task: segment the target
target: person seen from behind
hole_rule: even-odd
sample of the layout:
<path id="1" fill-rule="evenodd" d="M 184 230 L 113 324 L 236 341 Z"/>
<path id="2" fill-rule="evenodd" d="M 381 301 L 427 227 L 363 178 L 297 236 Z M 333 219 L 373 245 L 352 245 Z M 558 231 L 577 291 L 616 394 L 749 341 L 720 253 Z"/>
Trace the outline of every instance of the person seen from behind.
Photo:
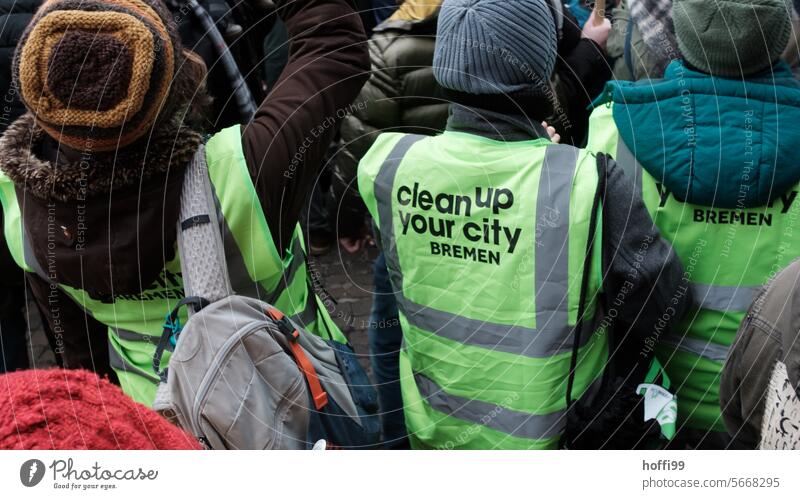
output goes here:
<path id="1" fill-rule="evenodd" d="M 800 118 L 800 85 L 780 57 L 791 34 L 789 4 L 783 0 L 675 0 L 672 5 L 672 17 L 680 58 L 667 65 L 663 79 L 632 82 L 612 81 L 597 101 L 590 121 L 589 148 L 613 155 L 643 199 L 662 235 L 672 243 L 686 270 L 681 285 L 693 291 L 692 309 L 672 332 L 659 335 L 658 358 L 665 368 L 678 397 L 678 435 L 673 443 L 675 447 L 723 448 L 731 444 L 720 409 L 720 375 L 732 342 L 751 302 L 772 276 L 800 255 L 800 232 L 792 229 L 800 208 L 797 198 L 800 173 L 795 156 L 800 143 L 800 130 L 792 125 Z"/>
<path id="2" fill-rule="evenodd" d="M 235 292 L 269 301 L 316 335 L 347 341 L 313 292 L 309 280 L 298 217 L 335 126 L 312 135 L 311 131 L 352 102 L 366 78 L 369 65 L 362 24 L 347 0 L 275 1 L 293 43 L 287 67 L 251 122 L 229 127 L 205 139 L 198 131 L 202 118 L 204 65 L 197 56 L 183 49 L 172 16 L 160 0 L 52 0 L 40 8 L 18 44 L 13 73 L 28 112 L 10 126 L 0 140 L 0 185 L 5 241 L 17 265 L 24 270 L 43 315 L 52 330 L 51 344 L 66 369 L 85 368 L 117 378 L 126 394 L 147 405 L 153 402 L 158 380 L 152 363 L 165 316 L 184 296 L 176 238 L 184 170 L 202 144 L 220 218 L 229 275 Z"/>
<path id="3" fill-rule="evenodd" d="M 659 236 L 640 197 L 612 159 L 551 141 L 541 121 L 553 113 L 551 78 L 556 59 L 557 33 L 547 0 L 444 0 L 440 13 L 433 67 L 436 80 L 455 97 L 445 131 L 433 137 L 401 133 L 382 133 L 359 164 L 358 187 L 375 224 L 399 310 L 404 343 L 398 360 L 405 416 L 412 448 L 549 449 L 561 447 L 637 447 L 643 411 L 635 390 L 639 383 L 659 384 L 663 377 L 651 357 L 652 333 L 660 316 L 666 329 L 683 314 L 688 296 L 678 293 L 683 268 L 668 243 Z M 644 244 L 648 251 L 636 258 Z"/>

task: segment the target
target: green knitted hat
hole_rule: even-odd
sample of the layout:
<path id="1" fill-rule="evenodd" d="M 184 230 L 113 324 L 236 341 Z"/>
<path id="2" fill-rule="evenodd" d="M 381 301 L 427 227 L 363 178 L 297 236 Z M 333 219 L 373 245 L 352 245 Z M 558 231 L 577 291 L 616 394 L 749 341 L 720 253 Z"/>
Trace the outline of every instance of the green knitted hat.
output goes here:
<path id="1" fill-rule="evenodd" d="M 778 58 L 786 47 L 791 33 L 790 8 L 787 0 L 673 0 L 672 14 L 678 46 L 684 58 L 688 63 L 704 72 L 720 77 L 740 77 L 760 72 L 771 66 Z"/>

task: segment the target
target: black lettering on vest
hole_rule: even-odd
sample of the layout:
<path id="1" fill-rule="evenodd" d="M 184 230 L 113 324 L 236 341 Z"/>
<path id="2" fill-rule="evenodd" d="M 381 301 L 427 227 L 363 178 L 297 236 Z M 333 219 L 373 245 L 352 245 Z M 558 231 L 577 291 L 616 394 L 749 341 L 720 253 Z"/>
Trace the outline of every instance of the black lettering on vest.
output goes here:
<path id="1" fill-rule="evenodd" d="M 781 211 L 781 215 L 787 213 L 791 207 L 798 193 L 794 190 L 787 193 L 781 194 L 782 205 L 783 204 Z"/>
<path id="2" fill-rule="evenodd" d="M 492 188 L 488 188 L 487 191 L 486 199 L 482 201 L 481 197 L 482 187 L 476 187 L 475 204 L 478 207 L 489 207 L 491 203 L 491 198 L 493 190 Z"/>
<path id="3" fill-rule="evenodd" d="M 508 241 L 508 253 L 513 254 L 515 248 L 519 240 L 522 230 L 521 228 L 516 228 L 512 234 L 511 230 L 507 227 L 503 227 L 506 237 Z"/>
<path id="4" fill-rule="evenodd" d="M 669 197 L 669 192 L 663 184 L 657 182 L 656 186 L 659 193 L 660 200 L 659 203 L 659 207 L 664 207 L 666 204 Z"/>
<path id="5" fill-rule="evenodd" d="M 452 238 L 453 236 L 453 229 L 455 224 L 455 220 L 448 220 L 446 221 L 447 229 L 447 233 L 446 237 L 448 238 Z"/>
<path id="6" fill-rule="evenodd" d="M 419 234 L 423 234 L 427 229 L 427 225 L 426 220 L 424 216 L 418 214 L 414 214 L 411 219 L 411 225 L 415 232 Z"/>
<path id="7" fill-rule="evenodd" d="M 453 209 L 454 200 L 452 195 L 444 193 L 441 193 L 436 196 L 435 202 L 437 211 L 443 214 L 451 214 Z"/>
<path id="8" fill-rule="evenodd" d="M 179 280 L 180 274 L 176 274 L 166 269 L 164 272 L 167 279 L 173 286 L 177 287 L 182 289 L 183 285 L 182 280 Z"/>
<path id="9" fill-rule="evenodd" d="M 695 209 L 693 215 L 694 222 L 702 222 L 714 224 L 737 224 L 752 226 L 771 226 L 773 214 L 769 213 L 764 213 L 720 210 L 718 211 L 707 209 Z"/>
<path id="10" fill-rule="evenodd" d="M 474 242 L 478 242 L 481 238 L 480 234 L 481 228 L 477 223 L 472 222 L 468 222 L 464 224 L 463 232 L 465 236 L 469 241 Z M 473 234 L 471 231 L 473 230 L 479 234 Z"/>
<path id="11" fill-rule="evenodd" d="M 437 237 L 449 237 L 446 222 L 450 222 L 439 218 L 430 217 L 429 221 L 430 227 L 430 235 Z"/>
<path id="12" fill-rule="evenodd" d="M 513 204 L 514 200 L 513 193 L 508 189 L 502 188 L 495 191 L 493 206 L 493 212 L 495 215 L 498 214 L 500 209 L 506 209 L 510 208 Z M 503 197 L 503 201 L 501 201 L 501 196 Z"/>
<path id="13" fill-rule="evenodd" d="M 155 282 L 150 285 L 147 289 L 153 289 L 166 288 L 167 286 L 166 282 L 162 279 L 160 275 L 158 277 L 157 275 Z"/>
<path id="14" fill-rule="evenodd" d="M 464 205 L 463 215 L 467 217 L 471 216 L 471 208 L 472 202 L 470 196 L 460 196 L 456 196 L 455 215 L 461 215 L 461 206 Z"/>
<path id="15" fill-rule="evenodd" d="M 418 202 L 418 206 L 424 210 L 429 210 L 433 205 L 433 198 L 430 192 L 424 189 L 419 195 Z"/>
<path id="16" fill-rule="evenodd" d="M 411 203 L 411 189 L 406 186 L 401 186 L 397 192 L 397 200 L 400 205 L 406 206 Z M 402 194 L 406 193 L 409 197 L 405 200 L 403 199 Z"/>
<path id="17" fill-rule="evenodd" d="M 490 227 L 492 236 L 491 243 L 498 246 L 500 236 L 501 228 L 500 223 L 498 219 L 493 219 Z"/>
<path id="18" fill-rule="evenodd" d="M 402 212 L 403 211 L 398 211 L 398 214 L 403 228 L 402 232 L 403 236 L 407 234 L 408 225 L 409 227 L 410 214 Z"/>

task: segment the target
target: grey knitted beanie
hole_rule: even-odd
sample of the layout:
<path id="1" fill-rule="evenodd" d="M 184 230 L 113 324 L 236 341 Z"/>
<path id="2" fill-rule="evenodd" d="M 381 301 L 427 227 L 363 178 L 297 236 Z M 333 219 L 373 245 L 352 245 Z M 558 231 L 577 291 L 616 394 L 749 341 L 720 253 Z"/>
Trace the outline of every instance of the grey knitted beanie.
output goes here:
<path id="1" fill-rule="evenodd" d="M 791 33 L 790 6 L 787 0 L 673 0 L 673 19 L 678 46 L 684 59 L 693 66 L 702 71 L 716 76 L 736 78 L 760 72 L 770 67 L 778 58 L 786 47 Z"/>
<path id="2" fill-rule="evenodd" d="M 557 39 L 555 24 L 546 0 L 445 0 L 439 13 L 437 37 L 433 65 L 435 78 L 444 88 L 470 94 L 545 93 L 556 61 Z"/>

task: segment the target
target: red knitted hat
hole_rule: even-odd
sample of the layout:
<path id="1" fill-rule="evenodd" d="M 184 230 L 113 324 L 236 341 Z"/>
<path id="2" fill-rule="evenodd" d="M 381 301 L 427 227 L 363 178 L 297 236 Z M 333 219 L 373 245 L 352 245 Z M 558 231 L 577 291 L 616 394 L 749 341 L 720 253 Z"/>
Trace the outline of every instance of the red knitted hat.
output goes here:
<path id="1" fill-rule="evenodd" d="M 118 387 L 88 371 L 52 369 L 21 371 L 0 376 L 0 449 L 57 449 L 61 450 L 86 449 L 98 450 L 119 449 L 201 449 L 199 443 L 191 436 L 167 421 L 154 411 L 132 400 Z"/>

